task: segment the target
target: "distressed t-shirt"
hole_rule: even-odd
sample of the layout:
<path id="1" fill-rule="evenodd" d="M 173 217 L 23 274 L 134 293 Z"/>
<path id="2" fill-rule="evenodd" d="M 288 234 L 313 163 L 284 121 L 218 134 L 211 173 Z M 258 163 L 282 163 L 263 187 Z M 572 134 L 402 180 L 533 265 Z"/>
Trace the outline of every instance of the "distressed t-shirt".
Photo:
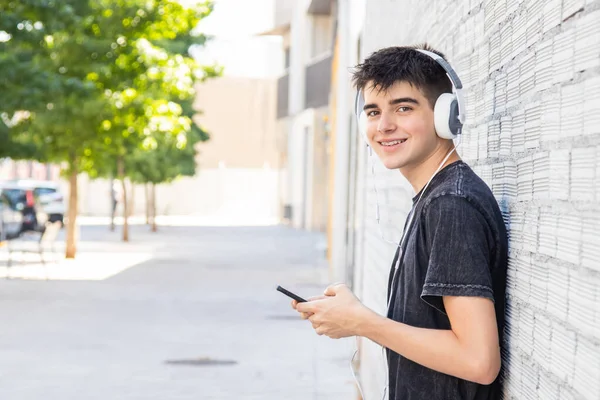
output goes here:
<path id="1" fill-rule="evenodd" d="M 443 305 L 443 296 L 471 296 L 487 298 L 494 301 L 501 345 L 504 322 L 505 293 L 508 245 L 506 229 L 499 206 L 489 187 L 463 161 L 457 161 L 443 168 L 433 179 L 418 203 L 419 194 L 413 198 L 413 221 L 407 229 L 402 251 L 398 250 L 394 258 L 388 285 L 388 300 L 392 297 L 387 317 L 415 327 L 434 329 L 450 329 L 450 324 Z M 387 349 L 389 372 L 389 400 L 495 400 L 500 398 L 500 375 L 492 385 L 481 385 L 438 372 L 407 359 L 392 351 Z M 395 266 L 399 269 L 393 280 Z"/>

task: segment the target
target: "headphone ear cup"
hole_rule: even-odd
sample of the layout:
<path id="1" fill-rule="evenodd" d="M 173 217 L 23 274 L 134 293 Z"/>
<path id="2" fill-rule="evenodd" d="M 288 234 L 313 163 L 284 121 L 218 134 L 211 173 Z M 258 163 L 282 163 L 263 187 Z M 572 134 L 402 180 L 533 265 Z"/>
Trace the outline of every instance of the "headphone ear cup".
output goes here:
<path id="1" fill-rule="evenodd" d="M 455 139 L 460 129 L 456 129 L 456 125 L 452 120 L 452 118 L 456 119 L 458 111 L 458 106 L 456 96 L 450 93 L 442 93 L 438 98 L 435 104 L 434 111 L 434 123 L 436 132 L 438 136 L 444 139 Z"/>
<path id="2" fill-rule="evenodd" d="M 357 125 L 359 132 L 367 146 L 369 146 L 369 142 L 367 136 L 367 115 L 363 109 L 365 101 L 363 95 L 362 90 L 358 90 L 356 94 L 355 103 L 355 114 L 357 118 Z"/>
<path id="3" fill-rule="evenodd" d="M 358 119 L 358 129 L 360 134 L 364 141 L 367 145 L 368 146 L 370 145 L 367 136 L 367 117 L 365 112 L 363 111 L 364 112 L 360 112 Z"/>

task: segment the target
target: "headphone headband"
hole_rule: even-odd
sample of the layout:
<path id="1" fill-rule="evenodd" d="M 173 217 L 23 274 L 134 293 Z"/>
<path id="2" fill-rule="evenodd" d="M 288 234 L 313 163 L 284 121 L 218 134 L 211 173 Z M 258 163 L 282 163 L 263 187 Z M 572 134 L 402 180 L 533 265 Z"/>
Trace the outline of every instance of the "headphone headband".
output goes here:
<path id="1" fill-rule="evenodd" d="M 453 86 L 455 95 L 457 99 L 459 112 L 458 118 L 460 122 L 464 124 L 465 119 L 464 106 L 464 99 L 462 91 L 463 87 L 462 83 L 458 75 L 447 61 L 437 54 L 433 52 L 421 49 L 414 49 L 417 51 L 428 56 L 437 62 L 445 71 Z"/>
<path id="2" fill-rule="evenodd" d="M 437 54 L 426 50 L 418 49 L 414 49 L 417 51 L 428 56 L 433 59 L 444 68 L 455 89 L 463 89 L 462 83 L 460 79 L 454 70 L 447 61 Z"/>

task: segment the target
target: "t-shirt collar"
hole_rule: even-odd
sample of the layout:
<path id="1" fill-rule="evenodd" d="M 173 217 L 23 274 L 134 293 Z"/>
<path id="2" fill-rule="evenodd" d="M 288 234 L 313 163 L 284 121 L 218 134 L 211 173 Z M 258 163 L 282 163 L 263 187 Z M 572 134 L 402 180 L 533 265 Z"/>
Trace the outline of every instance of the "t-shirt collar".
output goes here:
<path id="1" fill-rule="evenodd" d="M 429 187 L 430 186 L 435 183 L 440 179 L 440 176 L 443 176 L 450 168 L 465 163 L 461 160 L 457 160 L 447 165 L 439 171 L 430 183 Z M 414 205 L 425 188 L 425 185 L 412 199 Z"/>

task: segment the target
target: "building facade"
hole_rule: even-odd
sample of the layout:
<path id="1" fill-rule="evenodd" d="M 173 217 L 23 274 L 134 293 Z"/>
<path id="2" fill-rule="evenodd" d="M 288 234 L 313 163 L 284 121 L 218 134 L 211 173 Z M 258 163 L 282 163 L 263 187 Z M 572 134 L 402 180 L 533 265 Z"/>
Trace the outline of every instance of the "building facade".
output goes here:
<path id="1" fill-rule="evenodd" d="M 296 228 L 319 231 L 325 231 L 327 226 L 328 175 L 330 146 L 329 135 L 329 104 L 335 12 L 330 1 L 304 0 L 297 1 L 287 0 L 275 0 L 274 27 L 262 35 L 280 35 L 282 39 L 282 52 L 285 62 L 285 70 L 277 84 L 277 103 L 278 145 L 281 156 L 283 173 L 280 197 L 282 218 Z"/>

